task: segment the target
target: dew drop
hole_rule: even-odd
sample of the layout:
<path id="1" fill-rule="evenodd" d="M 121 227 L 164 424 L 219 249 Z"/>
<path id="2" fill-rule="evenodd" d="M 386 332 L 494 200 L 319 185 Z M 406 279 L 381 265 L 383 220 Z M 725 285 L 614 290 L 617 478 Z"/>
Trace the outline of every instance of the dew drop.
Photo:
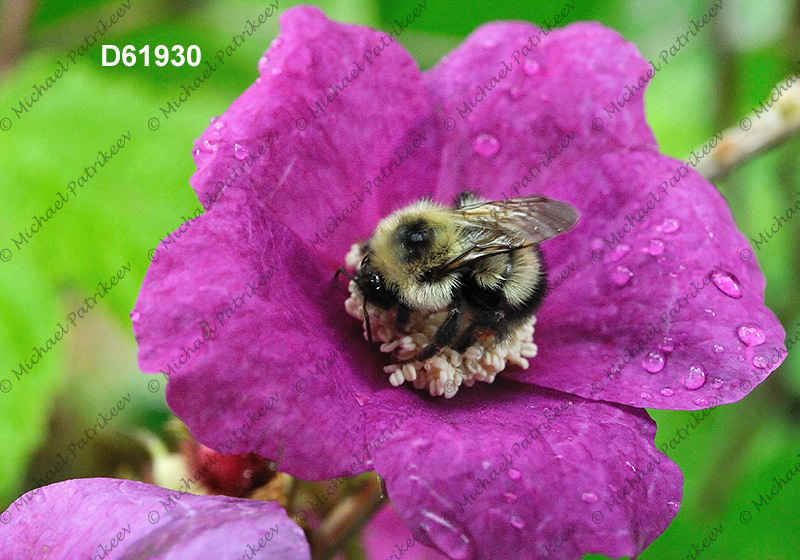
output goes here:
<path id="1" fill-rule="evenodd" d="M 624 266 L 617 266 L 612 273 L 612 278 L 613 282 L 619 286 L 624 286 L 630 281 L 633 276 L 633 272 L 628 268 Z"/>
<path id="2" fill-rule="evenodd" d="M 517 498 L 516 494 L 509 492 L 503 492 L 503 497 L 506 502 L 510 504 L 516 501 L 518 499 Z"/>
<path id="3" fill-rule="evenodd" d="M 625 464 L 634 472 L 636 472 L 636 468 L 635 467 L 630 461 L 626 461 Z"/>
<path id="4" fill-rule="evenodd" d="M 714 318 L 715 316 L 715 312 L 711 309 L 707 308 L 703 310 L 709 317 L 710 318 Z"/>
<path id="5" fill-rule="evenodd" d="M 193 156 L 198 157 L 201 152 L 199 148 L 196 148 L 192 150 L 192 152 Z"/>
<path id="6" fill-rule="evenodd" d="M 269 65 L 269 58 L 265 55 L 259 59 L 257 67 L 258 71 L 260 75 L 264 75 L 266 72 Z"/>
<path id="7" fill-rule="evenodd" d="M 669 397 L 673 395 L 674 391 L 668 387 L 664 387 L 666 388 L 661 389 L 660 393 L 662 396 Z"/>
<path id="8" fill-rule="evenodd" d="M 491 156 L 497 153 L 500 149 L 500 143 L 495 137 L 487 133 L 482 133 L 477 137 L 473 143 L 473 147 L 477 153 L 485 157 Z"/>
<path id="9" fill-rule="evenodd" d="M 517 100 L 521 98 L 523 94 L 523 92 L 520 87 L 514 86 L 509 91 L 510 96 L 513 100 Z"/>
<path id="10" fill-rule="evenodd" d="M 667 218 L 663 222 L 659 229 L 665 233 L 673 233 L 679 229 L 680 225 L 678 221 L 674 219 Z"/>
<path id="11" fill-rule="evenodd" d="M 522 473 L 519 471 L 515 469 L 509 469 L 508 472 L 509 477 L 513 480 L 518 480 L 522 477 Z"/>
<path id="12" fill-rule="evenodd" d="M 133 311 L 130 313 L 130 317 L 133 322 L 134 322 L 138 321 L 140 317 L 140 313 L 137 311 Z"/>
<path id="13" fill-rule="evenodd" d="M 271 75 L 276 76 L 280 75 L 283 71 L 282 68 L 278 67 L 275 67 L 270 70 Z"/>
<path id="14" fill-rule="evenodd" d="M 693 401 L 695 405 L 703 407 L 708 407 L 709 403 L 708 402 L 705 398 L 698 398 Z"/>
<path id="15" fill-rule="evenodd" d="M 695 364 L 690 367 L 688 372 L 683 377 L 681 381 L 687 390 L 697 390 L 705 384 L 706 378 L 706 374 L 702 365 L 698 364 Z"/>
<path id="16" fill-rule="evenodd" d="M 716 389 L 720 389 L 722 386 L 724 382 L 720 379 L 715 377 L 712 381 L 712 388 Z"/>
<path id="17" fill-rule="evenodd" d="M 247 156 L 247 150 L 242 146 L 238 144 L 234 144 L 234 156 L 237 160 L 241 161 L 245 159 Z"/>
<path id="18" fill-rule="evenodd" d="M 216 151 L 217 147 L 217 145 L 213 144 L 208 140 L 204 140 L 201 144 L 199 149 L 201 152 L 212 153 Z"/>
<path id="19" fill-rule="evenodd" d="M 760 369 L 764 369 L 768 368 L 769 364 L 767 360 L 762 356 L 757 356 L 752 359 L 752 363 L 755 367 Z"/>
<path id="20" fill-rule="evenodd" d="M 680 509 L 681 503 L 681 502 L 676 500 L 672 500 L 667 502 L 668 507 L 671 511 L 676 512 Z"/>
<path id="21" fill-rule="evenodd" d="M 724 351 L 724 347 L 723 346 L 718 344 L 714 344 L 713 347 L 713 351 L 718 354 L 723 352 Z"/>
<path id="22" fill-rule="evenodd" d="M 530 59 L 526 59 L 523 63 L 523 70 L 526 75 L 532 76 L 538 73 L 540 67 L 539 63 L 534 60 Z"/>
<path id="23" fill-rule="evenodd" d="M 598 496 L 594 493 L 590 492 L 586 492 L 581 494 L 581 496 L 584 502 L 591 504 L 597 502 Z"/>
<path id="24" fill-rule="evenodd" d="M 642 367 L 650 373 L 657 373 L 663 370 L 665 366 L 665 356 L 659 352 L 650 351 L 644 358 L 642 362 Z"/>
<path id="25" fill-rule="evenodd" d="M 675 349 L 675 344 L 674 339 L 668 337 L 664 337 L 659 345 L 659 349 L 665 352 L 671 352 Z"/>
<path id="26" fill-rule="evenodd" d="M 739 281 L 733 274 L 723 271 L 723 272 L 716 274 L 712 279 L 713 284 L 724 294 L 734 299 L 739 299 L 742 297 L 742 293 Z"/>
<path id="27" fill-rule="evenodd" d="M 747 346 L 758 346 L 765 343 L 766 338 L 764 333 L 759 326 L 753 323 L 744 323 L 737 330 L 737 334 L 740 340 Z"/>
<path id="28" fill-rule="evenodd" d="M 652 397 L 649 393 L 643 392 L 640 394 L 640 398 L 644 399 L 645 400 L 651 400 L 652 398 Z"/>
<path id="29" fill-rule="evenodd" d="M 482 463 L 482 467 L 484 470 L 488 470 L 490 468 L 491 464 L 489 461 L 483 461 Z"/>
<path id="30" fill-rule="evenodd" d="M 611 255 L 612 262 L 617 262 L 623 258 L 630 250 L 630 246 L 623 244 L 617 245 Z"/>
<path id="31" fill-rule="evenodd" d="M 215 143 L 221 139 L 223 135 L 222 131 L 225 127 L 225 123 L 219 120 L 215 120 L 210 126 L 208 131 L 206 134 L 207 139 Z"/>
<path id="32" fill-rule="evenodd" d="M 518 529 L 523 529 L 526 525 L 524 521 L 518 516 L 512 516 L 510 520 L 512 526 Z"/>
<path id="33" fill-rule="evenodd" d="M 665 246 L 664 242 L 660 239 L 652 239 L 649 243 L 648 247 L 643 251 L 651 255 L 656 256 L 660 255 L 664 252 Z"/>
<path id="34" fill-rule="evenodd" d="M 423 516 L 432 522 L 431 524 L 425 523 L 428 535 L 435 545 L 449 556 L 457 560 L 462 560 L 467 557 L 470 549 L 470 542 L 464 533 L 433 512 L 427 511 L 423 511 Z"/>
<path id="35" fill-rule="evenodd" d="M 496 47 L 497 43 L 495 40 L 486 38 L 481 43 L 484 48 L 489 49 Z"/>

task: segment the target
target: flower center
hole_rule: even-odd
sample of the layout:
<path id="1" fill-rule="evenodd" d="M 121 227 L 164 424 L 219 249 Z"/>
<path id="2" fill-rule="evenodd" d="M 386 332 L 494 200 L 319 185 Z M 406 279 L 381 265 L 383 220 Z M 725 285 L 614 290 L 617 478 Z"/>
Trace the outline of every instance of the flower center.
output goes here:
<path id="1" fill-rule="evenodd" d="M 535 315 L 520 325 L 501 341 L 488 328 L 480 333 L 465 351 L 459 352 L 446 346 L 432 356 L 421 361 L 415 357 L 432 342 L 432 338 L 449 314 L 446 310 L 430 313 L 412 312 L 403 329 L 398 328 L 397 308 L 385 309 L 367 302 L 366 308 L 369 315 L 369 326 L 374 341 L 380 345 L 380 351 L 391 355 L 393 362 L 384 367 L 384 372 L 389 374 L 389 382 L 394 386 L 399 386 L 408 380 L 416 389 L 427 389 L 431 395 L 452 398 L 462 385 L 469 387 L 479 381 L 489 383 L 510 364 L 517 365 L 524 369 L 530 367 L 527 358 L 536 357 L 537 347 L 533 342 Z M 344 304 L 348 314 L 362 322 L 365 340 L 367 338 L 367 324 L 364 313 L 364 299 L 355 282 L 351 281 L 349 285 L 350 296 Z M 346 258 L 347 269 L 357 270 L 363 258 L 362 245 L 354 244 Z"/>

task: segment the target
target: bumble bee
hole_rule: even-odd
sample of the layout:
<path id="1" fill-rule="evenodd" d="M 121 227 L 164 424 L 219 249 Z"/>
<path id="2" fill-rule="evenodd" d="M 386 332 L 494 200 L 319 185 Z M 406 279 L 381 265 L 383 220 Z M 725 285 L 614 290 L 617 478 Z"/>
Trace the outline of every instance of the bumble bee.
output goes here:
<path id="1" fill-rule="evenodd" d="M 431 313 L 447 310 L 448 314 L 430 342 L 415 358 L 421 361 L 431 358 L 446 346 L 463 353 L 479 336 L 495 335 L 501 342 L 519 325 L 531 317 L 541 302 L 546 281 L 546 268 L 537 244 L 573 227 L 579 218 L 576 210 L 568 204 L 540 196 L 532 196 L 489 202 L 466 192 L 457 197 L 454 208 L 446 208 L 425 198 L 384 218 L 361 249 L 364 256 L 352 279 L 363 297 L 363 308 L 370 346 L 372 341 L 367 303 L 386 309 L 396 309 L 398 328 L 405 331 L 412 313 Z"/>

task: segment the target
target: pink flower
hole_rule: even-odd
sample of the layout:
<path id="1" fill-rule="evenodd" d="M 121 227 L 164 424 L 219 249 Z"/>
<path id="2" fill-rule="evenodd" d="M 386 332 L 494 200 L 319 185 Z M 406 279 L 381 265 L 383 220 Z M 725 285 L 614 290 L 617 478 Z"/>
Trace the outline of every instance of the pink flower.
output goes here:
<path id="1" fill-rule="evenodd" d="M 421 530 L 421 541 L 454 558 L 578 557 L 590 552 L 636 556 L 665 529 L 680 507 L 682 479 L 679 468 L 653 446 L 656 425 L 642 408 L 696 409 L 736 401 L 765 376 L 752 374 L 752 362 L 784 339 L 783 329 L 763 303 L 764 280 L 756 263 L 738 258 L 748 246 L 718 191 L 690 168 L 661 154 L 644 119 L 642 95 L 624 93 L 647 74 L 648 63 L 616 33 L 591 22 L 546 32 L 522 22 L 483 25 L 437 66 L 424 74 L 393 37 L 371 29 L 332 23 L 318 9 L 299 7 L 282 15 L 282 32 L 259 64 L 260 78 L 198 139 L 192 185 L 200 200 L 216 201 L 150 268 L 132 316 L 142 370 L 168 373 L 168 404 L 201 442 L 223 453 L 253 452 L 275 459 L 279 471 L 314 480 L 375 470 L 386 480 L 389 496 L 411 531 Z M 406 387 L 390 387 L 382 371 L 383 357 L 368 348 L 358 324 L 345 314 L 346 285 L 331 279 L 351 245 L 368 237 L 381 217 L 425 195 L 447 204 L 463 189 L 489 199 L 539 194 L 572 204 L 582 217 L 575 229 L 541 246 L 552 276 L 548 295 L 536 317 L 538 355 L 527 370 L 504 371 L 493 385 L 469 387 L 447 402 Z M 743 324 L 760 336 L 741 336 Z"/>

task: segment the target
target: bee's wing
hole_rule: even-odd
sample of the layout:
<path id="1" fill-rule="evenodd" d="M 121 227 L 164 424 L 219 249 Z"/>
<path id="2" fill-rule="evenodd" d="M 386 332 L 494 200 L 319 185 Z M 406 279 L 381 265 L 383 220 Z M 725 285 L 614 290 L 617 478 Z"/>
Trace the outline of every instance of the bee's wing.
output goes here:
<path id="1" fill-rule="evenodd" d="M 503 231 L 517 239 L 525 239 L 527 243 L 539 243 L 571 228 L 578 220 L 578 213 L 570 204 L 540 196 L 529 196 L 502 201 L 482 202 L 465 206 L 457 210 L 463 217 L 460 221 L 466 227 L 484 226 L 491 231 Z"/>
<path id="2" fill-rule="evenodd" d="M 477 259 L 500 253 L 531 246 L 553 237 L 571 228 L 578 220 L 578 212 L 569 204 L 540 196 L 531 196 L 505 200 L 470 204 L 453 210 L 455 219 L 465 232 L 461 238 L 462 252 L 454 259 L 442 267 L 442 273 L 449 272 Z"/>

